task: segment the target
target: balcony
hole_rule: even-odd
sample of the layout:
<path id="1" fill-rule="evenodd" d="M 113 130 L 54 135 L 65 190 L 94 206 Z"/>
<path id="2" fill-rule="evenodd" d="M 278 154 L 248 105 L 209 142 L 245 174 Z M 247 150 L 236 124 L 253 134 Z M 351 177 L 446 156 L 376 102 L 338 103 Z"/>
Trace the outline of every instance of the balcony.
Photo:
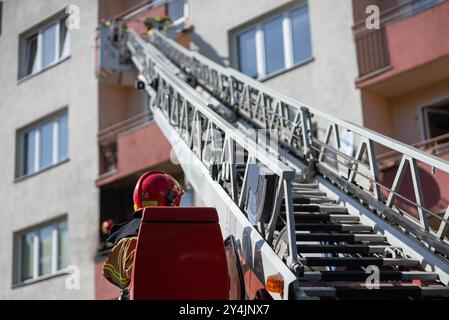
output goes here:
<path id="1" fill-rule="evenodd" d="M 145 111 L 113 125 L 99 131 L 98 135 L 98 139 L 100 151 L 100 176 L 113 172 L 117 170 L 117 139 L 120 134 L 125 133 L 133 128 L 137 128 L 148 123 L 152 120 L 151 114 L 147 111 Z"/>
<path id="2" fill-rule="evenodd" d="M 366 29 L 364 18 L 355 24 L 353 28 L 355 38 L 359 71 L 359 76 L 356 82 L 358 88 L 369 88 L 376 93 L 383 95 L 397 95 L 430 82 L 436 82 L 449 77 L 449 39 L 447 35 L 447 23 L 449 19 L 449 0 L 413 0 L 381 11 L 380 18 L 380 29 Z"/>
<path id="3" fill-rule="evenodd" d="M 171 146 L 162 133 L 156 123 L 152 121 L 152 115 L 146 111 L 100 131 L 98 135 L 100 158 L 100 174 L 97 180 L 97 186 L 102 186 L 134 174 L 148 168 L 162 165 L 169 162 Z"/>

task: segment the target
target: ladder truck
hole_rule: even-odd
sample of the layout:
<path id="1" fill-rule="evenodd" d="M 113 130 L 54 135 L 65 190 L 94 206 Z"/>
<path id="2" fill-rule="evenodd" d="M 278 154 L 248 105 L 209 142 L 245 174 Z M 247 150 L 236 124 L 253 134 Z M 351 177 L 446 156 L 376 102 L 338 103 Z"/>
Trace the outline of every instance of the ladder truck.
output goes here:
<path id="1" fill-rule="evenodd" d="M 236 262 L 241 273 L 239 279 L 246 298 L 253 299 L 262 292 L 274 299 L 402 298 L 406 299 L 449 298 L 449 244 L 447 236 L 449 225 L 449 208 L 442 216 L 425 208 L 418 163 L 423 164 L 433 171 L 449 174 L 449 162 L 372 131 L 333 116 L 281 94 L 236 70 L 215 63 L 197 52 L 186 49 L 162 32 L 153 29 L 150 36 L 141 36 L 134 30 L 102 24 L 100 28 L 101 40 L 101 63 L 119 70 L 134 68 L 138 71 L 137 87 L 146 91 L 149 97 L 149 107 L 156 122 L 170 143 L 188 180 L 207 206 L 216 207 L 223 238 L 231 239 L 238 255 Z M 395 151 L 401 160 L 392 185 L 387 185 L 379 178 L 377 154 L 382 147 Z M 411 173 L 416 212 L 400 211 L 396 203 L 406 172 Z M 342 150 L 340 134 L 350 132 L 355 138 L 357 149 L 354 156 Z M 315 134 L 314 122 L 328 129 L 324 135 Z"/>

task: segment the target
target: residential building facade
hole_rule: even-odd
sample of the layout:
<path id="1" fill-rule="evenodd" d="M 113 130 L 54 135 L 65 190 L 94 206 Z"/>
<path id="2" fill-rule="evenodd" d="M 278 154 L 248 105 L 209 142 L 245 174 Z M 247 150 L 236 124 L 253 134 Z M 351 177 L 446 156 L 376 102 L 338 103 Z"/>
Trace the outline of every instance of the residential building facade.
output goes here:
<path id="1" fill-rule="evenodd" d="M 98 82 L 93 71 L 95 67 L 95 48 L 93 44 L 97 24 L 98 6 L 95 1 L 78 0 L 20 1 L 10 0 L 2 2 L 2 32 L 0 38 L 0 55 L 2 59 L 0 113 L 2 123 L 0 127 L 1 143 L 0 177 L 1 225 L 0 299 L 94 299 L 94 270 L 92 260 L 97 248 L 99 193 L 94 182 L 98 174 L 98 150 L 95 138 L 98 128 Z M 79 9 L 79 23 L 75 20 L 72 26 L 65 23 L 69 13 L 68 8 Z M 70 276 L 74 276 L 73 282 L 69 283 Z M 70 270 L 75 271 L 70 275 L 66 273 Z"/>
<path id="2" fill-rule="evenodd" d="M 201 196 L 190 189 L 167 141 L 152 118 L 146 95 L 133 87 L 137 72 L 131 67 L 120 71 L 102 66 L 100 56 L 101 39 L 97 25 L 109 19 L 121 19 L 138 10 L 126 23 L 142 35 L 146 33 L 145 18 L 169 16 L 177 27 L 176 39 L 183 45 L 223 65 L 233 67 L 296 100 L 337 117 L 362 125 L 409 144 L 432 139 L 419 145 L 424 151 L 432 147 L 436 154 L 444 158 L 447 150 L 442 143 L 449 131 L 448 111 L 449 83 L 449 39 L 446 34 L 449 6 L 448 0 L 261 0 L 253 1 L 191 0 L 153 1 L 127 0 L 0 0 L 0 54 L 4 66 L 0 75 L 0 101 L 1 137 L 0 173 L 1 229 L 0 298 L 79 299 L 115 299 L 120 292 L 102 277 L 101 268 L 108 251 L 100 227 L 103 221 L 112 219 L 117 223 L 130 219 L 132 211 L 132 192 L 137 178 L 146 170 L 161 170 L 171 174 L 180 181 L 188 192 L 182 205 L 201 205 Z M 366 10 L 372 4 L 379 9 L 379 29 L 368 29 L 365 23 L 369 14 Z M 388 180 L 388 170 L 397 167 L 396 161 L 382 167 Z M 443 182 L 435 175 L 429 179 L 440 186 Z M 318 125 L 318 134 L 324 134 L 325 126 Z M 439 202 L 433 209 L 448 206 Z M 79 289 L 74 277 L 79 274 Z"/>

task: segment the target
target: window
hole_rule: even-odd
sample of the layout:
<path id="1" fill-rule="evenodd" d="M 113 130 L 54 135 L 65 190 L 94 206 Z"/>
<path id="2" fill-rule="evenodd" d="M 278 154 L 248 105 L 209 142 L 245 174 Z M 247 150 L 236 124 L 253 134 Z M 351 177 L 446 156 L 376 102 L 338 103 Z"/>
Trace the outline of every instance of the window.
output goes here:
<path id="1" fill-rule="evenodd" d="M 30 175 L 63 161 L 68 158 L 68 120 L 67 113 L 65 112 L 50 117 L 43 121 L 40 121 L 36 124 L 30 126 L 24 130 L 20 130 L 18 134 L 19 144 L 19 167 L 17 177 Z"/>
<path id="2" fill-rule="evenodd" d="M 281 69 L 285 67 L 284 53 L 283 32 L 282 24 L 283 22 L 283 17 L 278 17 L 264 24 L 263 25 L 263 29 L 265 49 L 265 61 L 266 73 L 270 74 Z"/>
<path id="3" fill-rule="evenodd" d="M 41 277 L 57 273 L 58 271 L 63 270 L 69 265 L 69 255 L 67 218 L 65 218 L 24 232 L 19 232 L 15 234 L 15 245 L 16 267 L 17 273 L 15 282 L 20 283 L 27 282 L 38 279 Z"/>
<path id="4" fill-rule="evenodd" d="M 236 40 L 236 63 L 240 71 L 254 78 L 263 78 L 302 63 L 311 59 L 312 55 L 309 14 L 307 3 L 295 9 L 286 12 L 261 23 L 237 35 Z"/>
<path id="5" fill-rule="evenodd" d="M 69 30 L 67 29 L 65 24 L 66 16 L 60 18 L 54 19 L 39 28 L 35 28 L 22 34 L 20 37 L 20 50 L 21 62 L 19 72 L 19 78 L 22 78 L 50 67 L 68 56 L 70 51 L 69 44 Z"/>
<path id="6" fill-rule="evenodd" d="M 186 191 L 182 198 L 181 197 L 180 206 L 192 206 L 194 205 L 193 196 L 194 198 L 193 191 L 194 190 L 186 190 Z"/>
<path id="7" fill-rule="evenodd" d="M 311 47 L 310 26 L 308 10 L 308 6 L 303 6 L 291 12 L 292 34 L 293 43 L 293 47 L 294 63 L 300 62 L 310 58 L 312 54 Z"/>
<path id="8" fill-rule="evenodd" d="M 183 21 L 187 12 L 186 5 L 187 7 L 187 1 L 185 0 L 169 0 L 167 4 L 167 13 L 171 20 L 175 25 Z"/>
<path id="9" fill-rule="evenodd" d="M 256 50 L 256 42 L 255 38 L 256 30 L 251 30 L 245 33 L 244 33 L 239 36 L 239 69 L 244 73 L 252 77 L 257 77 L 257 73 Z"/>
<path id="10" fill-rule="evenodd" d="M 434 106 L 423 108 L 424 122 L 425 129 L 426 133 L 426 139 L 435 138 L 445 134 L 449 133 L 449 102 L 445 100 L 445 102 L 438 104 Z"/>

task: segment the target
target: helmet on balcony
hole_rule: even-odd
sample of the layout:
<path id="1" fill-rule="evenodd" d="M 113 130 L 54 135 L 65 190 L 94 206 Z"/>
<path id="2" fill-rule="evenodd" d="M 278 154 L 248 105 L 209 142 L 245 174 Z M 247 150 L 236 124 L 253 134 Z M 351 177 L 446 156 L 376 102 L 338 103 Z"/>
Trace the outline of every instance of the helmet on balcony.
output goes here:
<path id="1" fill-rule="evenodd" d="M 184 192 L 180 184 L 171 176 L 160 171 L 150 171 L 145 173 L 139 178 L 135 187 L 133 196 L 134 204 L 134 212 L 148 206 L 179 206 L 181 198 Z"/>

